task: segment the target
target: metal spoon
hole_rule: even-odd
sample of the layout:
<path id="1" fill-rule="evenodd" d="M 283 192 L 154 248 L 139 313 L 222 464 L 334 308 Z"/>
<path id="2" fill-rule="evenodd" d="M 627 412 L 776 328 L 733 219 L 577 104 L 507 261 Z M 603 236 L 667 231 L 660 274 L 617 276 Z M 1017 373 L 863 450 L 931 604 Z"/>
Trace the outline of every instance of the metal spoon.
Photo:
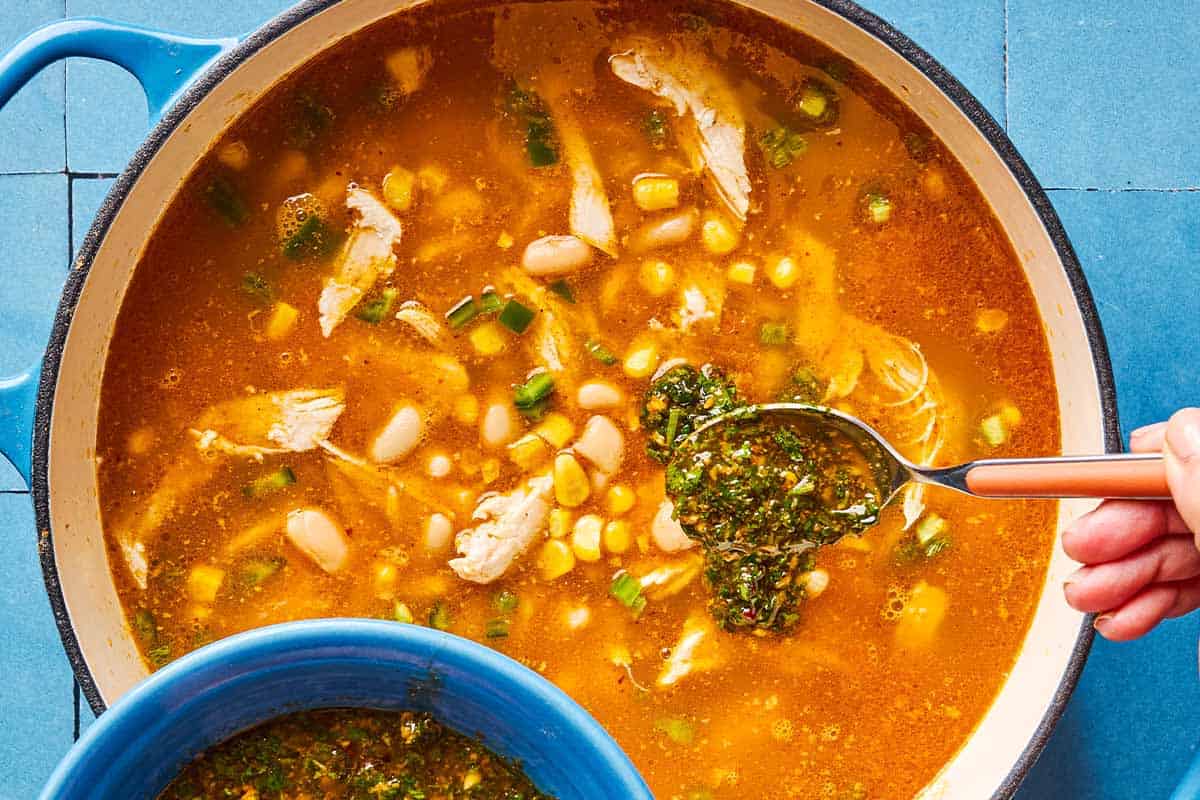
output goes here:
<path id="1" fill-rule="evenodd" d="M 943 486 L 971 495 L 996 498 L 1106 498 L 1159 499 L 1171 497 L 1166 481 L 1163 459 L 1160 454 L 1117 454 L 1011 459 L 983 459 L 953 466 L 936 468 L 920 466 L 904 458 L 884 437 L 858 418 L 831 408 L 799 403 L 770 403 L 738 409 L 709 420 L 692 433 L 690 438 L 717 425 L 735 424 L 750 419 L 772 421 L 777 424 L 800 423 L 833 429 L 851 440 L 871 463 L 881 465 L 876 477 L 884 506 L 892 502 L 910 482 Z"/>

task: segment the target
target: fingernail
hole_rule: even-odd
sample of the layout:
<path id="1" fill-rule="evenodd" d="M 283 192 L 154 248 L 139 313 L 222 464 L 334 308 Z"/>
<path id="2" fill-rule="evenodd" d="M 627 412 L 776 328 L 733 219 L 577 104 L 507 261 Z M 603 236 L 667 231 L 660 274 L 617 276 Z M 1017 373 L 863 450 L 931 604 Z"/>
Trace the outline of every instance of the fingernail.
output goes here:
<path id="1" fill-rule="evenodd" d="M 1113 614 L 1104 614 L 1095 618 L 1093 625 L 1094 629 L 1102 634 L 1104 633 L 1103 627 L 1111 620 Z"/>
<path id="2" fill-rule="evenodd" d="M 1172 418 L 1167 430 L 1167 444 L 1172 453 L 1180 459 L 1185 461 L 1200 456 L 1200 409 L 1191 408 L 1179 411 Z"/>
<path id="3" fill-rule="evenodd" d="M 1159 424 L 1154 422 L 1154 424 L 1143 426 L 1136 429 L 1131 432 L 1130 435 L 1131 440 L 1139 438 L 1147 434 Z"/>

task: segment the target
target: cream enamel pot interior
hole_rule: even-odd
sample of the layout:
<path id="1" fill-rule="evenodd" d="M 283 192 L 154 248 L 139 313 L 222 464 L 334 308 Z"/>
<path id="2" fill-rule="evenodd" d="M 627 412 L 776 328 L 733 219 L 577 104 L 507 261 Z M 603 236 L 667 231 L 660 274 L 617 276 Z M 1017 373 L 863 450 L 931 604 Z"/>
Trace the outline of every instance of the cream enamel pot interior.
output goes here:
<path id="1" fill-rule="evenodd" d="M 101 377 L 120 302 L 147 237 L 177 187 L 220 130 L 281 77 L 340 39 L 420 0 L 312 0 L 284 14 L 236 45 L 228 40 L 212 43 L 205 71 L 176 98 L 147 88 L 152 112 L 174 101 L 113 188 L 82 248 L 65 291 L 42 372 L 34 435 L 33 485 L 46 583 L 64 642 L 85 695 L 98 713 L 147 675 L 124 619 L 110 573 L 99 519 L 94 454 Z M 1058 388 L 1064 453 L 1084 453 L 1120 449 L 1110 365 L 1092 301 L 1073 252 L 1042 190 L 995 121 L 939 64 L 881 20 L 844 0 L 735 0 L 814 37 L 865 69 L 918 113 L 974 177 L 1010 237 L 1032 285 L 1048 334 Z M 1009 797 L 1039 754 L 1076 681 L 1092 639 L 1086 617 L 1067 608 L 1055 587 L 1075 565 L 1056 547 L 1043 594 L 1020 657 L 996 701 L 972 737 L 923 794 L 929 798 Z M 1077 502 L 1062 503 L 1060 525 L 1087 507 Z M 126 65 L 127 54 L 91 53 Z M 66 48 L 57 57 L 82 53 Z"/>

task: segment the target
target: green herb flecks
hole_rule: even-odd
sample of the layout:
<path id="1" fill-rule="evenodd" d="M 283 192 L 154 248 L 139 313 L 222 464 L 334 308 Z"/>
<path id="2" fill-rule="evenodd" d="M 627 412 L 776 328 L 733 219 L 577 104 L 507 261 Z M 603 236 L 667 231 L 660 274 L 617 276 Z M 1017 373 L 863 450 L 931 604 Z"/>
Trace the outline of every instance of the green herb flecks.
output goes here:
<path id="1" fill-rule="evenodd" d="M 232 227 L 237 227 L 244 223 L 249 215 L 247 207 L 238 189 L 228 178 L 221 176 L 215 176 L 204 189 L 204 198 L 209 207 L 214 211 L 228 224 Z"/>
<path id="2" fill-rule="evenodd" d="M 243 276 L 240 286 L 243 294 L 255 302 L 262 305 L 268 305 L 273 301 L 274 293 L 269 282 L 260 274 L 255 272 L 247 272 Z"/>
<path id="3" fill-rule="evenodd" d="M 301 92 L 295 99 L 285 140 L 289 146 L 302 149 L 309 147 L 333 125 L 334 115 L 331 109 L 310 92 Z"/>
<path id="4" fill-rule="evenodd" d="M 706 365 L 699 370 L 689 365 L 679 365 L 669 370 L 653 382 L 646 393 L 640 420 L 647 435 L 647 452 L 650 457 L 664 464 L 668 462 L 676 446 L 705 421 L 737 407 L 740 403 L 735 385 L 715 366 Z"/>

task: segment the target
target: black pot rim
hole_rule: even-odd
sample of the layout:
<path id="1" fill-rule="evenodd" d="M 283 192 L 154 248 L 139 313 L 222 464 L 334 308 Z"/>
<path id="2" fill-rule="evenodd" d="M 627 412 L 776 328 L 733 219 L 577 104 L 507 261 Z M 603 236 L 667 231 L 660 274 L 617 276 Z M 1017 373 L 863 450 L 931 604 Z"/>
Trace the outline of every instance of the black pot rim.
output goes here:
<path id="1" fill-rule="evenodd" d="M 35 410 L 31 487 L 38 530 L 38 548 L 46 590 L 63 645 L 81 691 L 96 715 L 107 708 L 84 657 L 67 608 L 55 558 L 49 512 L 48 460 L 53 399 L 66 338 L 86 277 L 102 241 L 129 191 L 163 143 L 205 96 L 243 62 L 278 37 L 342 0 L 305 0 L 261 26 L 209 66 L 186 89 L 150 132 L 108 193 L 74 260 L 56 312 L 43 363 Z M 1103 416 L 1106 450 L 1118 453 L 1122 448 L 1113 373 L 1107 345 L 1095 304 L 1076 254 L 1047 195 L 1001 126 L 972 94 L 931 55 L 884 20 L 849 0 L 812 0 L 878 39 L 924 74 L 965 114 L 999 155 L 1031 203 L 1055 247 L 1083 319 L 1096 373 Z M 1031 740 L 993 796 L 993 800 L 1010 799 L 1041 754 L 1081 675 L 1094 635 L 1090 614 L 1083 622 L 1065 673 Z"/>

